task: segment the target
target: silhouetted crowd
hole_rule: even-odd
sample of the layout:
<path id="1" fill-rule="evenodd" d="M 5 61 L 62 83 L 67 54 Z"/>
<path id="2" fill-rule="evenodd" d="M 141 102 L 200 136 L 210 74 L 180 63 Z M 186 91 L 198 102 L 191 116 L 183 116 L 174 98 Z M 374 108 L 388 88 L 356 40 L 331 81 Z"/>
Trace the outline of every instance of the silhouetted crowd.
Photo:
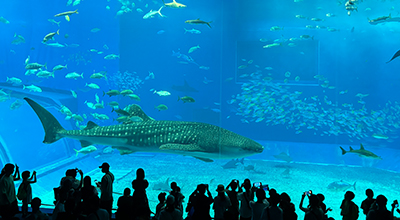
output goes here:
<path id="1" fill-rule="evenodd" d="M 185 209 L 183 204 L 185 196 L 180 192 L 180 188 L 175 181 L 171 183 L 171 190 L 167 193 L 162 191 L 158 196 L 159 202 L 155 208 L 155 214 L 151 211 L 146 192 L 149 184 L 145 177 L 144 169 L 139 168 L 136 172 L 136 178 L 132 182 L 132 194 L 130 188 L 125 188 L 123 195 L 118 198 L 117 210 L 114 217 L 118 220 L 183 220 L 183 212 L 187 213 L 185 220 L 211 220 L 210 209 L 212 208 L 215 220 L 294 220 L 298 219 L 295 209 L 295 205 L 291 202 L 290 196 L 284 192 L 279 194 L 276 190 L 259 182 L 251 184 L 250 179 L 245 179 L 241 185 L 239 180 L 233 179 L 226 187 L 222 184 L 218 185 L 216 191 L 218 195 L 213 198 L 208 184 L 199 184 L 190 196 Z M 76 168 L 67 170 L 65 176 L 61 179 L 59 187 L 54 188 L 55 207 L 51 216 L 40 211 L 41 201 L 38 197 L 32 198 L 32 184 L 36 182 L 36 172 L 25 171 L 20 175 L 19 167 L 12 164 L 6 164 L 0 173 L 0 215 L 4 220 L 13 219 L 42 220 L 52 219 L 57 220 L 108 220 L 112 218 L 113 188 L 114 176 L 110 171 L 109 163 L 104 163 L 99 167 L 104 174 L 100 182 L 95 181 L 96 186 L 93 186 L 90 176 L 84 176 L 82 171 Z M 391 212 L 387 208 L 387 198 L 383 195 L 379 195 L 375 198 L 372 190 L 367 188 L 366 193 L 367 198 L 363 201 L 360 208 L 352 201 L 356 195 L 351 191 L 346 192 L 340 207 L 342 220 L 352 220 L 361 219 L 359 211 L 361 209 L 367 220 L 387 220 L 397 219 L 394 215 L 395 210 L 400 213 L 396 199 L 391 205 Z M 323 194 L 314 194 L 311 190 L 302 194 L 299 209 L 305 213 L 304 220 L 319 220 L 334 219 L 328 215 L 332 209 L 327 207 L 324 203 L 325 198 Z M 20 180 L 22 175 L 22 182 L 16 191 L 14 182 Z M 308 207 L 303 207 L 304 199 L 308 198 Z M 17 200 L 23 201 L 20 212 Z M 28 213 L 28 204 L 30 204 L 32 211 Z M 80 180 L 76 179 L 79 172 Z"/>

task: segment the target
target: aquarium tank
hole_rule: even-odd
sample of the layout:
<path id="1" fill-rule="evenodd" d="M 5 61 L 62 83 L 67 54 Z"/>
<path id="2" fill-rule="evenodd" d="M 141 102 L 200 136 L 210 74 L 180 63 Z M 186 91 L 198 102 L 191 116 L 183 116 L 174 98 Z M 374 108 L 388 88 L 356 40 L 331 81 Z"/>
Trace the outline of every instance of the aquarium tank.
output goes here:
<path id="1" fill-rule="evenodd" d="M 184 204 L 199 183 L 209 184 L 212 195 L 216 196 L 217 184 L 228 185 L 233 178 L 242 182 L 248 178 L 290 195 L 300 219 L 305 215 L 298 207 L 302 194 L 308 190 L 325 195 L 325 204 L 333 209 L 327 216 L 340 218 L 340 205 L 347 190 L 355 192 L 355 203 L 360 206 L 368 188 L 389 198 L 388 207 L 399 194 L 400 181 L 399 132 L 400 125 L 399 74 L 400 3 L 394 0 L 267 0 L 198 1 L 186 0 L 103 0 L 25 1 L 2 1 L 0 12 L 1 41 L 0 62 L 0 165 L 16 163 L 22 171 L 37 171 L 39 181 L 32 185 L 34 197 L 40 197 L 44 205 L 53 206 L 54 196 L 53 188 L 58 187 L 67 169 L 78 168 L 98 182 L 103 175 L 99 166 L 107 161 L 114 176 L 114 206 L 125 188 L 130 187 L 138 168 L 143 168 L 150 184 L 147 190 L 151 210 L 155 211 L 158 193 L 169 190 L 170 182 L 177 182 L 186 198 Z"/>

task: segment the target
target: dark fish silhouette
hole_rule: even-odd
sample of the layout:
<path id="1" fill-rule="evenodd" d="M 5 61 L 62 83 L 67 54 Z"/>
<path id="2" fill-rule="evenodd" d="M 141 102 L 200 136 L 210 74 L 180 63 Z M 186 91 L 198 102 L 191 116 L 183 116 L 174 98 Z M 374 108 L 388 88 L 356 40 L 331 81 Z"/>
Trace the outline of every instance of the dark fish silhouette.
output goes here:
<path id="1" fill-rule="evenodd" d="M 181 86 L 177 85 L 173 85 L 172 88 L 174 90 L 182 92 L 197 92 L 199 91 L 189 85 L 185 79 L 184 83 L 185 84 Z"/>
<path id="2" fill-rule="evenodd" d="M 392 59 L 385 63 L 388 63 L 392 61 L 394 59 L 400 56 L 400 50 L 399 50 L 392 56 L 394 57 L 390 58 Z"/>
<path id="3" fill-rule="evenodd" d="M 222 165 L 223 169 L 236 169 L 239 163 L 244 164 L 244 158 L 240 159 L 242 160 L 237 159 L 233 159 L 227 162 L 226 164 Z"/>

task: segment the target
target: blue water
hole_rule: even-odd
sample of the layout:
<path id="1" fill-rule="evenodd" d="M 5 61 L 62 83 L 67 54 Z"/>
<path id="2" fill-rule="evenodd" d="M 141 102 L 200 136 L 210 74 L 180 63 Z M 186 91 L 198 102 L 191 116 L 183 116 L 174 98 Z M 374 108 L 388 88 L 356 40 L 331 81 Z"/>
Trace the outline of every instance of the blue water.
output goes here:
<path id="1" fill-rule="evenodd" d="M 66 1 L 49 2 L 41 1 L 5 1 L 0 9 L 0 16 L 9 21 L 0 23 L 0 74 L 1 88 L 10 96 L 0 102 L 1 163 L 15 162 L 23 169 L 44 169 L 49 176 L 63 176 L 63 169 L 76 159 L 74 149 L 81 149 L 77 141 L 64 139 L 51 145 L 42 144 L 44 133 L 37 116 L 22 98 L 29 97 L 43 105 L 68 129 L 82 129 L 89 120 L 103 126 L 117 124 L 117 115 L 107 103 L 117 101 L 122 108 L 130 104 L 139 104 L 145 113 L 157 120 L 196 121 L 217 125 L 264 144 L 264 152 L 247 159 L 254 162 L 265 160 L 280 161 L 273 156 L 285 152 L 297 163 L 358 166 L 398 172 L 398 134 L 400 111 L 398 87 L 400 80 L 398 59 L 386 64 L 399 48 L 400 27 L 398 22 L 370 25 L 367 20 L 390 15 L 397 18 L 400 5 L 394 1 L 364 1 L 357 4 L 358 10 L 348 15 L 343 2 L 337 1 L 228 1 L 182 1 L 186 8 L 164 8 L 160 11 L 165 17 L 157 15 L 150 19 L 142 19 L 149 10 L 158 10 L 162 5 L 162 1 L 102 1 L 84 0 L 75 6 L 66 5 Z M 46 64 L 48 72 L 56 65 L 68 65 L 67 69 L 55 71 L 54 77 L 44 78 L 25 74 L 24 61 L 28 58 L 30 63 Z M 368 149 L 383 159 L 362 158 L 347 154 L 342 156 L 339 147 L 359 149 L 360 142 Z M 80 159 L 87 162 L 87 173 L 97 167 L 96 161 L 104 160 L 102 150 L 107 146 L 97 146 L 99 150 Z M 111 89 L 132 89 L 142 101 L 136 101 L 124 96 L 111 97 L 102 95 Z M 66 119 L 59 111 L 62 105 L 66 106 L 74 113 L 86 118 L 81 122 Z M 46 43 L 61 43 L 62 49 L 42 44 L 44 35 L 58 30 L 60 34 Z M 95 103 L 95 93 L 104 103 L 104 109 L 90 109 L 86 102 Z M 175 91 L 172 87 L 184 85 L 185 81 L 198 92 Z M 211 24 L 212 29 L 205 25 L 190 25 L 184 21 L 198 18 Z M 54 14 L 78 9 L 79 14 L 70 14 L 70 21 Z M 22 86 L 34 85 L 42 88 L 43 92 L 30 92 Z M 72 72 L 83 73 L 83 78 L 67 79 L 66 75 Z M 99 120 L 92 117 L 91 113 L 106 114 L 109 120 Z M 13 76 L 23 81 L 18 86 L 5 81 Z M 196 103 L 176 101 L 183 96 L 192 96 Z M 91 74 L 106 73 L 106 78 L 90 79 Z M 15 110 L 9 108 L 18 99 L 24 104 Z M 169 91 L 171 96 L 159 96 L 153 91 Z M 50 192 L 52 186 L 42 186 L 42 196 Z M 17 45 L 11 41 L 18 39 L 17 35 L 23 36 L 24 42 Z M 160 111 L 154 107 L 162 104 L 168 105 L 168 110 Z M 87 88 L 88 83 L 96 83 L 101 89 Z M 125 158 L 114 151 L 111 159 Z M 119 55 L 116 59 L 103 59 L 110 54 Z M 189 54 L 189 48 L 199 45 L 199 49 Z M 200 34 L 184 32 L 195 28 Z M 75 91 L 79 95 L 75 99 L 69 90 Z M 271 31 L 276 25 L 283 30 Z M 218 174 L 209 173 L 210 179 Z M 49 22 L 53 18 L 59 25 Z M 184 159 L 176 155 L 177 162 Z M 314 17 L 324 21 L 312 21 Z M 270 48 L 262 47 L 276 43 Z M 296 14 L 307 18 L 296 18 Z"/>

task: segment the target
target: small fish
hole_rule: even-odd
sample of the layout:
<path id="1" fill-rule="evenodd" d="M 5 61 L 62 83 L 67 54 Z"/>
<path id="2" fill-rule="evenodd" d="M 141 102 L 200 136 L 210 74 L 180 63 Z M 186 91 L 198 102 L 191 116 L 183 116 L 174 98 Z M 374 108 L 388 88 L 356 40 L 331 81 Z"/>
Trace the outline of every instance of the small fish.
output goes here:
<path id="1" fill-rule="evenodd" d="M 167 91 L 157 91 L 155 89 L 153 93 L 155 93 L 159 95 L 160 96 L 167 96 L 171 95 L 171 93 Z"/>
<path id="2" fill-rule="evenodd" d="M 64 65 L 58 65 L 54 67 L 53 70 L 54 71 L 58 71 L 63 69 L 67 69 L 67 65 L 63 66 Z"/>
<path id="3" fill-rule="evenodd" d="M 52 39 L 53 39 L 53 38 L 56 34 L 59 35 L 59 30 L 56 31 L 58 32 L 52 32 L 46 35 L 43 40 L 42 42 L 45 43 L 49 40 Z"/>
<path id="4" fill-rule="evenodd" d="M 1 22 L 5 24 L 9 24 L 10 22 L 6 19 L 4 17 L 0 17 L 0 22 Z"/>
<path id="5" fill-rule="evenodd" d="M 15 110 L 19 108 L 23 105 L 23 102 L 22 102 L 18 99 L 10 105 L 10 110 Z"/>
<path id="6" fill-rule="evenodd" d="M 371 136 L 377 139 L 381 139 L 385 140 L 389 139 L 389 137 L 383 134 L 375 134 L 377 133 L 374 134 Z"/>
<path id="7" fill-rule="evenodd" d="M 188 53 L 191 53 L 198 49 L 200 49 L 200 46 L 198 45 L 196 46 L 194 46 L 189 49 Z"/>
<path id="8" fill-rule="evenodd" d="M 277 155 L 272 155 L 277 159 L 282 160 L 288 162 L 289 164 L 292 160 L 292 159 L 287 153 L 283 152 Z"/>
<path id="9" fill-rule="evenodd" d="M 91 29 L 92 34 L 93 33 L 96 33 L 100 31 L 102 29 L 98 28 L 95 28 Z"/>
<path id="10" fill-rule="evenodd" d="M 343 192 L 352 187 L 356 190 L 356 182 L 352 185 L 348 183 L 341 180 L 342 181 L 336 181 L 329 184 L 327 188 L 328 190 L 338 192 Z"/>
<path id="11" fill-rule="evenodd" d="M 70 79 L 75 79 L 75 80 L 80 77 L 83 79 L 83 73 L 81 74 L 75 73 L 77 72 L 71 72 L 73 73 L 68 73 L 65 77 L 65 78 Z"/>
<path id="12" fill-rule="evenodd" d="M 163 34 L 164 33 L 166 32 L 164 30 L 160 30 L 156 33 L 159 35 Z"/>
<path id="13" fill-rule="evenodd" d="M 195 19 L 197 20 L 186 20 L 185 23 L 192 24 L 205 24 L 209 26 L 211 28 L 212 28 L 210 24 L 212 21 L 208 22 L 203 21 L 199 19 Z"/>
<path id="14" fill-rule="evenodd" d="M 166 105 L 162 104 L 159 105 L 155 107 L 155 108 L 159 110 L 159 111 L 163 111 L 168 109 L 168 107 Z"/>
<path id="15" fill-rule="evenodd" d="M 76 11 L 70 11 L 64 12 L 54 15 L 54 17 L 67 16 L 74 14 L 78 14 L 77 10 L 79 9 L 75 10 Z"/>
<path id="16" fill-rule="evenodd" d="M 100 88 L 97 84 L 93 83 L 88 83 L 90 84 L 86 83 L 86 85 L 84 86 L 86 86 L 93 89 L 100 89 Z"/>
<path id="17" fill-rule="evenodd" d="M 95 146 L 91 145 L 86 147 L 85 147 L 79 150 L 75 149 L 73 150 L 76 152 L 76 156 L 78 156 L 79 153 L 86 154 L 88 154 L 97 150 L 97 148 Z"/>
<path id="18" fill-rule="evenodd" d="M 195 102 L 194 98 L 193 98 L 189 96 L 179 97 L 178 95 L 178 101 L 181 100 L 185 103 L 189 102 L 190 103 L 194 103 Z"/>
<path id="19" fill-rule="evenodd" d="M 75 91 L 71 90 L 70 90 L 73 97 L 76 98 L 77 98 L 77 93 Z"/>
<path id="20" fill-rule="evenodd" d="M 30 63 L 26 65 L 25 68 L 26 69 L 30 70 L 39 69 L 43 67 L 46 68 L 46 64 L 42 65 L 38 63 Z"/>
<path id="21" fill-rule="evenodd" d="M 115 96 L 116 96 L 120 94 L 121 93 L 117 90 L 109 90 L 108 92 L 104 92 L 103 90 L 103 96 L 107 94 L 108 95 L 110 96 L 108 97 Z"/>
<path id="22" fill-rule="evenodd" d="M 184 33 L 185 35 L 187 31 L 188 32 L 192 34 L 201 34 L 201 31 L 196 29 L 193 29 L 189 30 L 184 28 L 185 32 Z"/>
<path id="23" fill-rule="evenodd" d="M 114 60 L 121 57 L 118 56 L 120 55 L 110 54 L 104 57 L 104 59 L 110 60 Z"/>
<path id="24" fill-rule="evenodd" d="M 42 92 L 42 89 L 41 88 L 34 85 L 27 86 L 23 85 L 23 89 L 26 89 L 24 88 L 28 89 L 33 92 Z"/>
<path id="25" fill-rule="evenodd" d="M 165 1 L 163 0 L 163 2 L 166 7 L 177 8 L 182 8 L 187 7 L 186 5 L 176 2 L 176 0 L 172 0 L 174 1 L 170 3 L 165 3 Z"/>

